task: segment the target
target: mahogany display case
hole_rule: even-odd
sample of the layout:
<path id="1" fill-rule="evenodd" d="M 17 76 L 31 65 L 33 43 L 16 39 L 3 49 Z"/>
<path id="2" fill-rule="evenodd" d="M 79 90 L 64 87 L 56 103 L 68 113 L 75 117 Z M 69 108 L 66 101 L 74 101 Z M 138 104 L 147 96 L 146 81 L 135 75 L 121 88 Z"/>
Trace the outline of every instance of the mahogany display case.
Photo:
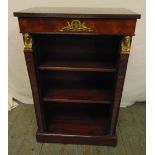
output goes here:
<path id="1" fill-rule="evenodd" d="M 126 9 L 84 8 L 64 8 L 37 7 L 13 13 L 18 17 L 20 31 L 23 35 L 24 45 L 24 52 L 31 85 L 37 122 L 38 128 L 36 137 L 39 142 L 77 143 L 84 144 L 107 145 L 115 146 L 117 143 L 116 128 L 119 111 L 125 76 L 130 51 L 132 36 L 134 36 L 136 21 L 140 18 L 140 14 L 135 13 Z"/>

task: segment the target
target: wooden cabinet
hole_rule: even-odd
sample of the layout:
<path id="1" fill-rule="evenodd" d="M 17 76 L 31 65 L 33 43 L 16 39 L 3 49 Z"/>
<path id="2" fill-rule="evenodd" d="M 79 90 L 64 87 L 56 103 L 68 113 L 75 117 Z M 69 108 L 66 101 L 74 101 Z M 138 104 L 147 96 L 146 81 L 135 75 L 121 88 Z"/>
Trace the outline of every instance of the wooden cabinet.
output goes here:
<path id="1" fill-rule="evenodd" d="M 132 37 L 134 34 L 136 21 L 141 15 L 125 9 L 97 9 L 64 8 L 32 8 L 14 13 L 14 15 L 18 17 L 20 31 L 23 35 L 24 45 L 24 52 L 32 90 L 37 121 L 38 129 L 36 136 L 38 141 L 45 142 L 74 143 L 104 145 L 111 145 L 115 146 L 117 144 L 116 129 L 118 115 L 128 59 L 130 51 Z"/>

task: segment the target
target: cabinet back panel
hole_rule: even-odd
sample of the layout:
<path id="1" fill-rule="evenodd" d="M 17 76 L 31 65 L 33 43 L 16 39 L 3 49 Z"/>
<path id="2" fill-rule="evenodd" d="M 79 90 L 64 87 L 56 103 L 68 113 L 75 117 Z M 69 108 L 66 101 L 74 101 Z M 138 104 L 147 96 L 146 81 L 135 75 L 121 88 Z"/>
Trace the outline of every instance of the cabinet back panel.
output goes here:
<path id="1" fill-rule="evenodd" d="M 33 39 L 36 45 L 37 45 L 36 49 L 39 61 L 56 60 L 70 60 L 97 61 L 114 61 L 117 59 L 118 47 L 120 40 L 120 36 L 107 36 L 97 35 L 93 36 L 83 35 L 59 35 L 39 34 L 33 34 Z"/>
<path id="2" fill-rule="evenodd" d="M 106 134 L 108 130 L 108 126 L 109 114 L 110 107 L 109 105 L 87 104 L 61 104 L 55 104 L 49 103 L 51 104 L 45 104 L 47 130 L 48 131 L 61 134 L 65 134 L 70 133 L 74 134 L 95 135 L 102 135 Z"/>
<path id="3" fill-rule="evenodd" d="M 102 116 L 109 117 L 109 114 L 111 105 L 95 104 L 83 104 L 77 103 L 79 104 L 66 103 L 65 105 L 60 103 L 44 103 L 44 106 L 47 113 L 47 116 L 50 115 L 50 117 L 59 111 L 61 111 L 61 115 L 66 114 L 66 116 L 70 114 L 75 115 L 80 114 L 79 117 L 81 116 L 85 116 L 89 114 L 94 114 L 94 116 Z"/>
<path id="4" fill-rule="evenodd" d="M 45 71 L 41 71 L 41 76 L 42 86 L 43 88 L 48 87 L 49 87 L 50 84 L 53 87 L 70 88 L 91 88 L 104 89 L 113 90 L 114 88 L 114 82 L 115 74 L 113 73 L 103 73 L 83 72 L 76 72 L 58 71 L 51 71 L 53 72 Z"/>

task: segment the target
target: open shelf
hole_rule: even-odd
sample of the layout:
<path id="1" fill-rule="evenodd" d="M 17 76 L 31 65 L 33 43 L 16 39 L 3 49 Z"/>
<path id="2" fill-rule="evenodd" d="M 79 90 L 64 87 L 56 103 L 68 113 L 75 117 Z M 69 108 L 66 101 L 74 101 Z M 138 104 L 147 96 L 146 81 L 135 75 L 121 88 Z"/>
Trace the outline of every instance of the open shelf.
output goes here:
<path id="1" fill-rule="evenodd" d="M 92 36 L 86 35 L 69 35 L 65 34 L 63 35 L 35 34 L 33 40 L 38 46 L 36 47 L 37 67 L 39 73 L 39 77 L 41 89 L 41 94 L 42 102 L 44 107 L 46 124 L 46 131 L 43 133 L 38 133 L 38 137 L 50 137 L 49 139 L 65 139 L 66 142 L 69 137 L 75 139 L 76 142 L 83 140 L 84 141 L 96 141 L 97 138 L 102 144 L 105 140 L 110 142 L 116 140 L 116 136 L 109 136 L 110 111 L 113 103 L 114 97 L 115 80 L 117 69 L 117 60 L 120 38 L 120 36 L 100 36 L 96 35 Z"/>
<path id="2" fill-rule="evenodd" d="M 64 105 L 60 104 L 46 104 L 46 117 L 47 123 L 46 121 L 47 128 L 47 132 L 53 133 L 56 134 L 62 134 L 81 135 L 97 135 L 104 135 L 107 133 L 108 129 L 109 110 L 109 106 L 105 105 L 93 105 L 89 104 L 89 108 L 87 105 L 83 105 L 77 104 L 76 105 L 68 104 Z"/>
<path id="3" fill-rule="evenodd" d="M 89 89 L 83 88 L 79 89 L 75 88 L 48 88 L 43 97 L 43 101 L 60 102 L 84 103 L 94 103 L 111 104 L 113 101 L 113 93 L 111 91 L 107 91 L 102 89 Z"/>
<path id="4" fill-rule="evenodd" d="M 48 102 L 48 101 L 52 102 L 71 103 L 93 103 L 110 104 L 113 102 L 114 82 L 115 74 L 113 73 L 93 72 L 70 71 L 51 71 L 53 72 L 45 71 L 40 71 L 41 79 L 42 96 L 42 100 Z"/>
<path id="5" fill-rule="evenodd" d="M 43 62 L 39 65 L 39 69 L 42 70 L 59 70 L 66 71 L 64 70 L 69 71 L 88 71 L 105 72 L 115 72 L 116 70 L 116 65 L 115 65 L 111 63 L 94 62 L 83 62 L 69 61 L 71 62 L 65 61 L 55 61 L 51 60 L 53 61 L 47 61 Z"/>
<path id="6" fill-rule="evenodd" d="M 69 71 L 69 67 L 74 67 L 78 70 L 88 71 L 90 67 L 90 69 L 94 69 L 100 71 L 102 71 L 107 68 L 110 71 L 116 68 L 112 65 L 117 62 L 118 49 L 119 49 L 120 36 L 112 36 L 96 35 L 92 36 L 88 35 L 76 35 L 68 34 L 60 35 L 41 34 L 33 34 L 33 42 L 39 46 L 35 47 L 37 52 L 37 58 L 40 70 L 41 69 L 46 69 L 50 70 L 61 69 L 68 69 Z"/>

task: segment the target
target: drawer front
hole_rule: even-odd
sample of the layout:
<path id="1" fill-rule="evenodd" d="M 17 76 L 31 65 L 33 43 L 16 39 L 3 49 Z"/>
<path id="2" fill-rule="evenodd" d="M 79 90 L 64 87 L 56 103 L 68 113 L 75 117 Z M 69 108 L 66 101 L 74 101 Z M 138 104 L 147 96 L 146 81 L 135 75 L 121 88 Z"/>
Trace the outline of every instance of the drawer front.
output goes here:
<path id="1" fill-rule="evenodd" d="M 45 18 L 19 18 L 20 31 L 23 33 L 27 33 L 25 32 L 32 33 L 67 33 L 65 34 L 72 33 L 84 33 L 112 35 L 134 35 L 136 20 L 134 19 L 127 20 L 127 19 L 81 19 L 67 19 Z"/>

